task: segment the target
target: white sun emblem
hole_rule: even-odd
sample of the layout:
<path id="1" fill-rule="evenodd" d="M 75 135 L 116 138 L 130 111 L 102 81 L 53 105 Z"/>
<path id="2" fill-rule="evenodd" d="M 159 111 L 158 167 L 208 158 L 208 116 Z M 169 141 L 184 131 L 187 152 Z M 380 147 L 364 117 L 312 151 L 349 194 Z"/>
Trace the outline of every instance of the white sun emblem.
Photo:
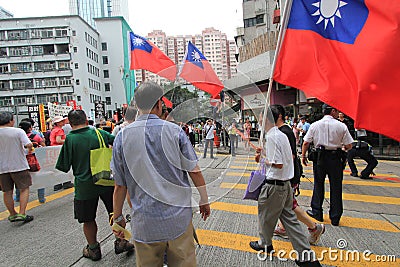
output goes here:
<path id="1" fill-rule="evenodd" d="M 328 25 L 329 21 L 334 29 L 335 25 L 335 16 L 341 18 L 341 14 L 339 9 L 347 4 L 346 2 L 338 0 L 319 0 L 321 1 L 311 4 L 319 9 L 316 12 L 311 15 L 314 16 L 319 16 L 319 20 L 315 23 L 318 24 L 324 21 L 324 29 L 326 29 Z"/>
<path id="2" fill-rule="evenodd" d="M 201 57 L 199 53 L 197 51 L 193 51 L 192 53 L 192 57 L 193 61 L 199 62 L 201 61 Z"/>
<path id="3" fill-rule="evenodd" d="M 135 37 L 133 40 L 133 44 L 136 46 L 140 46 L 143 45 L 144 41 L 142 39 Z"/>

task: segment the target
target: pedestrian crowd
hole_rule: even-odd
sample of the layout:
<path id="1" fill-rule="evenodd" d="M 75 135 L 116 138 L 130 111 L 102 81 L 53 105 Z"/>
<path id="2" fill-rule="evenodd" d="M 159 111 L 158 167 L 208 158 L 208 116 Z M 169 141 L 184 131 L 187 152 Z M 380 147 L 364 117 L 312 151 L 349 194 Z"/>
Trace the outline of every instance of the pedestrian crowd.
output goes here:
<path id="1" fill-rule="evenodd" d="M 114 249 L 116 254 L 136 250 L 136 266 L 161 266 L 166 263 L 172 266 L 196 266 L 194 238 L 195 234 L 192 219 L 197 206 L 203 220 L 207 220 L 211 212 L 204 178 L 194 148 L 196 141 L 204 144 L 203 159 L 210 149 L 210 158 L 215 158 L 213 150 L 217 126 L 216 122 L 210 119 L 204 122 L 188 123 L 176 123 L 170 110 L 165 108 L 161 99 L 164 93 L 160 86 L 152 82 L 144 82 L 135 91 L 135 107 L 129 106 L 122 111 L 122 119 L 117 123 L 110 120 L 94 124 L 82 110 L 71 110 L 67 117 L 57 116 L 48 121 L 48 131 L 43 134 L 33 129 L 34 121 L 24 118 L 16 129 L 13 113 L 0 111 L 0 184 L 5 205 L 9 213 L 9 222 L 31 222 L 34 218 L 26 213 L 30 187 L 32 183 L 27 156 L 33 154 L 36 147 L 62 146 L 55 168 L 63 172 L 73 171 L 74 183 L 68 181 L 54 186 L 55 191 L 74 187 L 74 217 L 82 226 L 86 242 L 81 255 L 94 261 L 102 259 L 100 244 L 97 239 L 97 226 L 96 217 L 99 199 L 104 203 L 115 236 Z M 274 235 L 289 239 L 299 256 L 296 262 L 299 266 L 322 266 L 312 255 L 310 245 L 316 245 L 325 231 L 323 208 L 325 178 L 328 174 L 331 194 L 329 216 L 332 226 L 339 226 L 343 210 L 342 191 L 343 169 L 348 160 L 352 176 L 368 179 L 378 163 L 374 157 L 370 145 L 361 139 L 354 140 L 337 109 L 323 105 L 324 118 L 311 124 L 305 116 L 290 119 L 281 105 L 273 105 L 267 109 L 267 121 L 258 123 L 259 131 L 262 127 L 266 134 L 256 149 L 255 161 L 262 167 L 264 178 L 258 198 L 259 239 L 248 243 L 252 249 L 266 253 L 274 253 L 272 239 Z M 237 155 L 238 141 L 244 141 L 244 148 L 248 151 L 254 146 L 250 141 L 252 125 L 247 117 L 244 123 L 240 120 L 224 126 L 228 137 L 231 156 Z M 92 151 L 102 148 L 102 143 L 107 148 L 112 148 L 109 167 L 111 171 L 103 173 L 101 179 L 113 179 L 114 187 L 95 184 L 91 169 Z M 303 171 L 302 165 L 306 165 L 313 160 L 314 186 L 310 210 L 304 211 L 299 205 L 296 198 Z M 368 162 L 368 166 L 359 175 L 353 157 L 360 157 Z M 198 190 L 199 200 L 193 204 L 191 183 Z M 43 188 L 38 190 L 38 201 L 45 204 L 45 192 Z M 125 229 L 127 221 L 131 222 L 132 244 Z M 125 217 L 122 210 L 126 200 L 131 212 Z M 20 201 L 19 212 L 15 210 L 14 201 Z M 308 232 L 304 232 L 300 222 L 307 226 Z M 17 193 L 13 197 L 14 186 Z M 316 224 L 311 218 L 321 222 Z"/>

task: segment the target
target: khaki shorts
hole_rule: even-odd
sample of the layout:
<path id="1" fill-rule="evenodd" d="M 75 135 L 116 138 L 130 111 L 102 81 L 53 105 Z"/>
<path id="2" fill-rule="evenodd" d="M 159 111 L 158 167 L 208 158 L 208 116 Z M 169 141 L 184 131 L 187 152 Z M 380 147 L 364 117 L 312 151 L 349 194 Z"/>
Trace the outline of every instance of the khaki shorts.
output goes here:
<path id="1" fill-rule="evenodd" d="M 28 170 L 27 170 L 22 171 L 9 173 L 6 173 L 0 174 L 0 185 L 3 192 L 13 191 L 14 184 L 16 188 L 22 190 L 28 188 L 32 185 L 32 179 L 30 174 Z"/>

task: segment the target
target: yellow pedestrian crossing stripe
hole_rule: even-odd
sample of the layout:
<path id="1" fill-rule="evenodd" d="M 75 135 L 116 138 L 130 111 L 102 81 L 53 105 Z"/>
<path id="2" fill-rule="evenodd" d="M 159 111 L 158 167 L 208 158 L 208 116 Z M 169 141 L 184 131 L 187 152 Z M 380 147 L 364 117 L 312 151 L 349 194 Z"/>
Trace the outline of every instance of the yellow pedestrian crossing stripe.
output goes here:
<path id="1" fill-rule="evenodd" d="M 387 187 L 390 188 L 400 188 L 400 183 L 386 182 L 369 181 L 361 180 L 343 180 L 343 184 L 365 186 Z M 251 172 L 228 172 L 224 175 L 226 176 L 230 176 L 235 177 L 239 176 L 246 177 L 250 177 Z M 314 178 L 301 178 L 301 182 L 314 182 Z M 326 179 L 326 180 L 329 184 L 329 180 Z"/>
<path id="2" fill-rule="evenodd" d="M 381 196 L 368 195 L 356 194 L 343 193 L 343 200 L 352 201 L 365 202 L 370 203 L 383 204 L 400 205 L 400 198 Z M 244 190 L 247 188 L 247 184 L 224 183 L 223 183 L 221 183 L 220 187 L 222 188 L 231 189 L 235 189 Z M 301 192 L 301 196 L 306 196 L 311 197 L 313 192 L 312 190 L 306 190 L 302 189 Z M 331 197 L 329 192 L 325 192 L 325 197 L 327 198 Z"/>
<path id="3" fill-rule="evenodd" d="M 370 219 L 358 218 L 350 217 L 346 216 L 342 216 L 340 221 L 340 225 L 352 228 L 358 228 L 391 232 L 399 233 L 400 229 L 395 226 L 387 221 Z M 236 204 L 224 202 L 215 202 L 210 205 L 213 210 L 218 210 L 237 213 L 244 214 L 257 215 L 258 213 L 257 206 L 249 205 Z M 329 216 L 325 214 L 324 217 L 324 224 L 330 223 Z"/>
<path id="4" fill-rule="evenodd" d="M 249 241 L 254 241 L 259 239 L 259 237 L 251 236 L 240 234 L 200 229 L 195 229 L 201 245 L 220 247 L 227 249 L 256 253 L 258 253 L 249 247 Z M 367 260 L 362 257 L 362 251 L 358 261 L 356 257 L 348 257 L 349 261 L 340 261 L 340 255 L 342 255 L 345 260 L 347 254 L 352 253 L 349 251 L 332 248 L 316 246 L 312 246 L 312 248 L 315 252 L 318 259 L 323 258 L 320 263 L 331 266 L 348 266 L 351 264 L 352 267 L 367 266 L 372 262 L 379 261 L 378 256 L 373 254 L 369 257 L 370 261 Z M 285 250 L 285 255 L 280 255 L 281 258 L 289 259 L 289 252 L 293 249 L 290 242 L 277 240 L 273 240 L 273 244 L 275 251 Z M 391 262 L 379 263 L 379 266 L 398 266 L 400 259 L 395 259 L 395 262 Z M 327 252 L 334 249 L 336 250 L 337 260 L 329 259 Z M 268 262 L 265 266 L 269 266 Z M 324 258 L 320 255 L 326 256 Z M 257 225 L 253 226 L 257 228 Z"/>

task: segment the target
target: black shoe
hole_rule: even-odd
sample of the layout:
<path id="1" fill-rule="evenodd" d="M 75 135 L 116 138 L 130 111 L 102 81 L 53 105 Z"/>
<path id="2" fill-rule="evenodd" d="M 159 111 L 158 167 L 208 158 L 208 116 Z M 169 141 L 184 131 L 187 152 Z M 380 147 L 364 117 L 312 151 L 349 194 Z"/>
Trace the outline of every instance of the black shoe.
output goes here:
<path id="1" fill-rule="evenodd" d="M 133 252 L 134 248 L 134 245 L 129 242 L 128 241 L 124 239 L 120 239 L 118 238 L 114 243 L 115 253 L 118 254 L 125 252 Z"/>
<path id="2" fill-rule="evenodd" d="M 295 260 L 295 262 L 298 266 L 311 267 L 320 267 L 321 265 L 319 261 L 315 261 L 311 262 L 312 261 L 307 261 L 301 262 L 297 260 Z"/>
<path id="3" fill-rule="evenodd" d="M 259 245 L 258 241 L 251 241 L 249 244 L 251 248 L 257 251 L 263 251 L 265 252 L 265 246 L 263 246 Z M 272 251 L 273 251 L 273 245 L 271 245 L 266 247 L 267 251 L 266 252 L 269 253 Z"/>
<path id="4" fill-rule="evenodd" d="M 58 191 L 62 189 L 62 187 L 63 189 L 62 184 L 56 184 L 58 185 L 54 185 L 54 191 Z"/>
<path id="5" fill-rule="evenodd" d="M 307 215 L 308 215 L 313 218 L 317 220 L 318 221 L 323 222 L 323 216 L 321 215 L 317 215 L 312 212 L 312 210 L 308 210 L 306 211 Z"/>
<path id="6" fill-rule="evenodd" d="M 360 176 L 360 179 L 367 180 L 372 180 L 373 178 L 369 176 Z"/>
<path id="7" fill-rule="evenodd" d="M 359 177 L 358 174 L 359 173 L 351 173 L 350 176 L 355 177 Z"/>
<path id="8" fill-rule="evenodd" d="M 331 221 L 331 225 L 335 226 L 339 226 L 339 221 Z"/>

